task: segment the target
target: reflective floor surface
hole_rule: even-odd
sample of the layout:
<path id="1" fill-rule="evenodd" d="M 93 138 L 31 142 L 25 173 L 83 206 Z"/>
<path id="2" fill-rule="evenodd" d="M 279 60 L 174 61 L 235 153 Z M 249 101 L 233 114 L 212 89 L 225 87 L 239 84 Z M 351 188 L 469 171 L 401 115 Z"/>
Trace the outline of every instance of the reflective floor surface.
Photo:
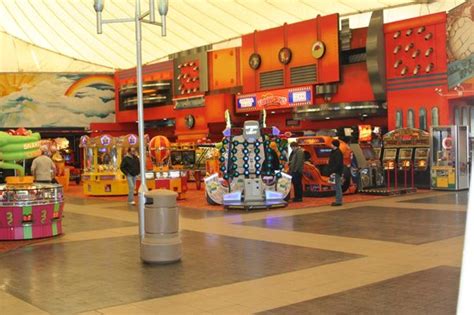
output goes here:
<path id="1" fill-rule="evenodd" d="M 432 191 L 346 204 L 342 207 L 323 206 L 310 208 L 247 212 L 194 210 L 188 206 L 182 210 L 180 219 L 183 256 L 181 262 L 165 265 L 143 264 L 140 259 L 136 208 L 128 206 L 125 202 L 69 197 L 64 216 L 64 236 L 31 244 L 0 254 L 0 302 L 2 314 L 251 314 L 255 313 L 278 314 L 455 314 L 456 308 L 467 201 L 467 192 L 436 192 Z"/>

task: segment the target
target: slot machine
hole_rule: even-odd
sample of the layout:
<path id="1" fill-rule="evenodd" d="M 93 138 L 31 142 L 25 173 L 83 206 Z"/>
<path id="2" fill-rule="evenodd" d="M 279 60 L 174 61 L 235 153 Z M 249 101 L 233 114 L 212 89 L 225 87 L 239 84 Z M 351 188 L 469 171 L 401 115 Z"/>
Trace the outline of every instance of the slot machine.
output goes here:
<path id="1" fill-rule="evenodd" d="M 415 172 L 420 171 L 420 172 L 428 170 L 429 164 L 429 155 L 430 149 L 428 148 L 416 148 L 415 150 L 414 163 Z"/>

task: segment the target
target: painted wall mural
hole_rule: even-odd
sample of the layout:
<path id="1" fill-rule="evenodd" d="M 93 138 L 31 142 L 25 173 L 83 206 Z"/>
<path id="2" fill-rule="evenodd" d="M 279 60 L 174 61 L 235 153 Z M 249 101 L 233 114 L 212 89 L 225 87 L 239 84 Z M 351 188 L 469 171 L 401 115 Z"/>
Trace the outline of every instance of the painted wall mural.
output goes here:
<path id="1" fill-rule="evenodd" d="M 113 75 L 103 74 L 73 74 L 39 73 L 8 73 L 0 75 L 0 128 L 25 127 L 88 127 L 91 122 L 115 122 L 115 115 L 114 86 Z"/>
<path id="2" fill-rule="evenodd" d="M 447 27 L 448 39 L 447 48 L 449 65 L 448 63 L 448 84 L 450 88 L 462 83 L 465 84 L 474 84 L 474 36 L 471 35 L 474 27 L 474 0 L 469 0 L 448 12 L 448 18 Z"/>

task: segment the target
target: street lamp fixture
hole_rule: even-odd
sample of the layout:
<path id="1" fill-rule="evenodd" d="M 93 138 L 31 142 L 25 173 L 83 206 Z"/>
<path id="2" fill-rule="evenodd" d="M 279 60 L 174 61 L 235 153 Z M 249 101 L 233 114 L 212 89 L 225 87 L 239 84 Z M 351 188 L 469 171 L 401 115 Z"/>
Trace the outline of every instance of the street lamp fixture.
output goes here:
<path id="1" fill-rule="evenodd" d="M 135 22 L 137 64 L 136 68 L 137 84 L 137 101 L 138 123 L 139 146 L 140 162 L 140 186 L 138 192 L 139 200 L 138 204 L 139 220 L 139 230 L 140 242 L 144 237 L 145 233 L 144 222 L 145 192 L 147 191 L 145 171 L 146 159 L 144 128 L 143 103 L 143 84 L 142 71 L 141 22 L 147 23 L 160 26 L 162 31 L 162 36 L 166 36 L 166 15 L 168 11 L 168 0 L 159 0 L 158 9 L 161 19 L 161 23 L 155 22 L 155 0 L 149 0 L 149 11 L 142 14 L 141 11 L 140 0 L 135 0 L 135 14 L 134 18 L 102 19 L 102 12 L 104 9 L 104 4 L 105 0 L 94 0 L 94 7 L 97 17 L 97 33 L 102 34 L 102 25 L 108 23 L 120 23 Z"/>

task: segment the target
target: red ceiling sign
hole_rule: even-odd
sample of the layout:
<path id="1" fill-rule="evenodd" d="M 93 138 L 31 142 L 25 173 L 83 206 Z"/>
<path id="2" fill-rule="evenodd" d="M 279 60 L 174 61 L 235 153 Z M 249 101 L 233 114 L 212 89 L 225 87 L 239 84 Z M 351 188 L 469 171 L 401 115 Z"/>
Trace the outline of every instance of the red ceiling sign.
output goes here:
<path id="1" fill-rule="evenodd" d="M 306 105 L 311 105 L 313 102 L 313 91 L 312 86 L 307 86 L 303 87 L 269 91 L 253 93 L 253 94 L 238 95 L 236 99 L 236 112 L 242 112 L 259 111 L 263 109 L 271 110 L 286 109 Z"/>

